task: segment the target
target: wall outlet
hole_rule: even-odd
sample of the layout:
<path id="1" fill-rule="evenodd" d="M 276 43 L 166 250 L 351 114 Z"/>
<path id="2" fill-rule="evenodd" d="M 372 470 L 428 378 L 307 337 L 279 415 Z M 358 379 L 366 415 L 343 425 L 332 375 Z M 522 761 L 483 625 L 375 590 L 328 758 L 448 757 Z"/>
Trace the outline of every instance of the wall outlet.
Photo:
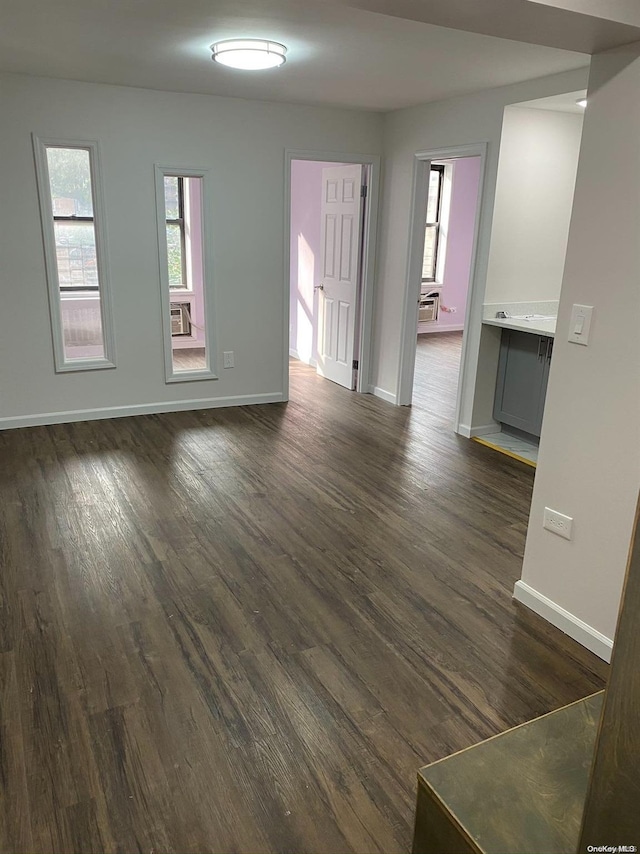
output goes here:
<path id="1" fill-rule="evenodd" d="M 234 351 L 223 351 L 223 366 L 226 370 L 228 368 L 232 368 L 235 366 L 234 355 Z"/>
<path id="2" fill-rule="evenodd" d="M 551 532 L 568 540 L 572 540 L 572 532 L 573 518 L 560 513 L 545 506 L 544 515 L 543 527 Z"/>

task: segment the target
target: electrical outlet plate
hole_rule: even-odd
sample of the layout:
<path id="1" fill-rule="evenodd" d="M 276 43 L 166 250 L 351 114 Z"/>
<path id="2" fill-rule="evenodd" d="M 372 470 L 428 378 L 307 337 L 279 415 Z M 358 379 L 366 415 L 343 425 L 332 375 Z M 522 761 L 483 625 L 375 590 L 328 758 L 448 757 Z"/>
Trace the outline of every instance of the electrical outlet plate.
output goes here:
<path id="1" fill-rule="evenodd" d="M 226 368 L 232 368 L 235 366 L 234 357 L 234 351 L 223 351 L 223 366 L 226 370 Z"/>
<path id="2" fill-rule="evenodd" d="M 589 341 L 589 336 L 593 310 L 593 306 L 574 304 L 572 308 L 568 340 L 569 342 L 587 346 Z"/>
<path id="3" fill-rule="evenodd" d="M 546 506 L 544 512 L 544 516 L 543 527 L 553 533 L 568 540 L 572 540 L 572 532 L 573 518 L 560 513 Z"/>

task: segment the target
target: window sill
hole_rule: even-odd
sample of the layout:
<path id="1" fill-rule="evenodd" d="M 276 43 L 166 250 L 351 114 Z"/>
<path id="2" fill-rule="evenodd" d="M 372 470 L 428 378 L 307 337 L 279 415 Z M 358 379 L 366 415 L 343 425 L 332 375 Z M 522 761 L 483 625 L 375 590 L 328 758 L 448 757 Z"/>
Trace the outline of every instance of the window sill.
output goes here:
<path id="1" fill-rule="evenodd" d="M 196 370 L 174 371 L 169 375 L 166 376 L 165 381 L 167 384 L 174 383 L 207 380 L 218 380 L 219 376 L 210 369 L 200 369 Z"/>
<path id="2" fill-rule="evenodd" d="M 80 358 L 69 360 L 67 359 L 61 363 L 56 364 L 55 369 L 56 373 L 65 373 L 70 372 L 107 369 L 116 368 L 115 362 L 106 357 L 97 357 L 93 358 Z"/>
<path id="3" fill-rule="evenodd" d="M 60 301 L 85 300 L 100 300 L 100 294 L 98 290 L 68 291 L 61 289 L 60 294 Z"/>

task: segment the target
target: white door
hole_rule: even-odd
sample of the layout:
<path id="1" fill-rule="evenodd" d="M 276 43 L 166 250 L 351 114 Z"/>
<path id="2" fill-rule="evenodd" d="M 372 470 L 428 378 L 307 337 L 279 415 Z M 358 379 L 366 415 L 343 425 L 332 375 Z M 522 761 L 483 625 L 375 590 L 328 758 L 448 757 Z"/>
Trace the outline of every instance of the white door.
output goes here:
<path id="1" fill-rule="evenodd" d="M 321 219 L 321 257 L 319 267 L 319 278 L 315 285 L 318 295 L 318 346 L 317 373 L 350 389 L 355 388 L 354 364 L 360 266 L 363 198 L 361 193 L 363 168 L 360 164 L 323 168 Z"/>

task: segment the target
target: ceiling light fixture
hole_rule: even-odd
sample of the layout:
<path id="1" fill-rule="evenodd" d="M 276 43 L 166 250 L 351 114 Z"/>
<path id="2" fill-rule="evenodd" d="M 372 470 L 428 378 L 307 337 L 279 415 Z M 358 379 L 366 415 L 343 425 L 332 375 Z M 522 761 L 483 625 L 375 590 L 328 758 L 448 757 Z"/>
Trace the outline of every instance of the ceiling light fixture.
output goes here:
<path id="1" fill-rule="evenodd" d="M 287 50 L 285 46 L 277 42 L 255 39 L 230 39 L 211 44 L 212 58 L 215 62 L 234 68 L 246 70 L 260 70 L 282 66 L 285 62 Z"/>
<path id="2" fill-rule="evenodd" d="M 580 99 L 576 100 L 576 105 L 583 108 L 586 108 L 587 104 L 587 100 L 586 98 L 584 99 Z"/>

